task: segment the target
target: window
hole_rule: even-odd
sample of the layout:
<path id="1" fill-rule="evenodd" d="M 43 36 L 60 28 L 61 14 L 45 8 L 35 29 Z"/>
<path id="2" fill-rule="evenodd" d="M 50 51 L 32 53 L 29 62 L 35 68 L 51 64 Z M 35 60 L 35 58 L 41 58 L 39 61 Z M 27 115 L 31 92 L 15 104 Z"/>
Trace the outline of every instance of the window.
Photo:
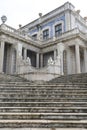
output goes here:
<path id="1" fill-rule="evenodd" d="M 37 39 L 37 34 L 35 34 L 33 35 L 32 36 L 33 39 Z"/>
<path id="2" fill-rule="evenodd" d="M 43 31 L 43 39 L 45 40 L 49 38 L 49 29 L 47 29 Z"/>
<path id="3" fill-rule="evenodd" d="M 55 36 L 57 36 L 61 34 L 62 32 L 62 24 L 59 24 L 55 26 Z"/>

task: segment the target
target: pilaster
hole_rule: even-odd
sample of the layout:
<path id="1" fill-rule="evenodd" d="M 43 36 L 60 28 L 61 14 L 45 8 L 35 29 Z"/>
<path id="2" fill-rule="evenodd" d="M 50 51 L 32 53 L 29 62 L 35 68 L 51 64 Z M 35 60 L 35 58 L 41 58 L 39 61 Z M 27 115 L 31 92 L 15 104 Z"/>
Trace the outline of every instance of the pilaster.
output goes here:
<path id="1" fill-rule="evenodd" d="M 68 10 L 65 14 L 66 26 L 66 31 L 69 31 L 70 29 L 70 21 L 71 23 L 70 18 L 70 14 Z"/>

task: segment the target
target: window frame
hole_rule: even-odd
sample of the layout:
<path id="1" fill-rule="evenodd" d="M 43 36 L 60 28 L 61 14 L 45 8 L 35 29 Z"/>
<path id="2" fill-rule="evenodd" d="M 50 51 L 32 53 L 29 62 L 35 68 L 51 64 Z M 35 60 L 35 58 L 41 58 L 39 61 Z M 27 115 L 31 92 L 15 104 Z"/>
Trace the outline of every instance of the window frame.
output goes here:
<path id="1" fill-rule="evenodd" d="M 55 36 L 58 36 L 62 34 L 62 23 L 58 24 L 55 26 Z"/>
<path id="2" fill-rule="evenodd" d="M 49 28 L 45 29 L 43 31 L 43 39 L 45 40 L 49 39 Z"/>
<path id="3" fill-rule="evenodd" d="M 62 20 L 58 21 L 53 25 L 53 37 L 57 36 L 55 34 L 55 26 L 60 25 L 58 24 L 62 24 L 62 32 L 61 33 L 65 32 L 64 31 L 64 21 Z"/>

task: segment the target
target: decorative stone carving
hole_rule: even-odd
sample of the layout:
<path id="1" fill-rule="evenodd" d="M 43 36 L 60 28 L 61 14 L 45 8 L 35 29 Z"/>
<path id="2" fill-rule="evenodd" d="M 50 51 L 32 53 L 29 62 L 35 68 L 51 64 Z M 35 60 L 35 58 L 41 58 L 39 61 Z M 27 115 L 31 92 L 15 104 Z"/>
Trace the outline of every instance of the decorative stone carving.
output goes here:
<path id="1" fill-rule="evenodd" d="M 26 62 L 30 65 L 31 65 L 31 59 L 28 57 L 27 56 Z"/>
<path id="2" fill-rule="evenodd" d="M 48 60 L 48 65 L 53 65 L 54 63 L 54 62 L 51 56 Z"/>
<path id="3" fill-rule="evenodd" d="M 7 20 L 7 18 L 4 14 L 1 18 L 3 25 Z"/>

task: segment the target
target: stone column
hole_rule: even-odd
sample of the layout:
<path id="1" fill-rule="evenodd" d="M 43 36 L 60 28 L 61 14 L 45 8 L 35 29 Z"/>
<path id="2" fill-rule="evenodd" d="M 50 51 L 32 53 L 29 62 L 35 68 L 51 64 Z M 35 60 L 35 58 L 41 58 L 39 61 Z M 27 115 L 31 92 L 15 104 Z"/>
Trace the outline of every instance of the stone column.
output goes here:
<path id="1" fill-rule="evenodd" d="M 54 61 L 55 61 L 57 56 L 56 52 L 56 48 L 54 51 Z"/>
<path id="2" fill-rule="evenodd" d="M 16 59 L 16 64 L 17 62 L 16 67 L 16 72 L 17 74 L 21 73 L 20 70 L 20 66 L 22 58 L 22 44 L 21 43 L 17 43 L 16 52 L 17 50 Z"/>
<path id="3" fill-rule="evenodd" d="M 27 51 L 28 50 L 24 49 L 24 58 L 26 61 L 27 57 Z"/>
<path id="4" fill-rule="evenodd" d="M 36 68 L 39 68 L 39 53 L 37 53 L 36 56 Z"/>
<path id="5" fill-rule="evenodd" d="M 76 43 L 75 48 L 76 60 L 76 73 L 80 73 L 81 72 L 80 65 L 80 54 L 79 45 L 77 44 Z"/>
<path id="6" fill-rule="evenodd" d="M 0 70 L 1 74 L 3 71 L 4 59 L 4 49 L 5 43 L 6 42 L 2 41 L 0 43 Z"/>
<path id="7" fill-rule="evenodd" d="M 43 54 L 41 54 L 40 57 L 40 66 L 42 69 L 43 65 Z"/>
<path id="8" fill-rule="evenodd" d="M 85 72 L 87 72 L 87 51 L 85 47 L 84 49 L 84 62 Z"/>

